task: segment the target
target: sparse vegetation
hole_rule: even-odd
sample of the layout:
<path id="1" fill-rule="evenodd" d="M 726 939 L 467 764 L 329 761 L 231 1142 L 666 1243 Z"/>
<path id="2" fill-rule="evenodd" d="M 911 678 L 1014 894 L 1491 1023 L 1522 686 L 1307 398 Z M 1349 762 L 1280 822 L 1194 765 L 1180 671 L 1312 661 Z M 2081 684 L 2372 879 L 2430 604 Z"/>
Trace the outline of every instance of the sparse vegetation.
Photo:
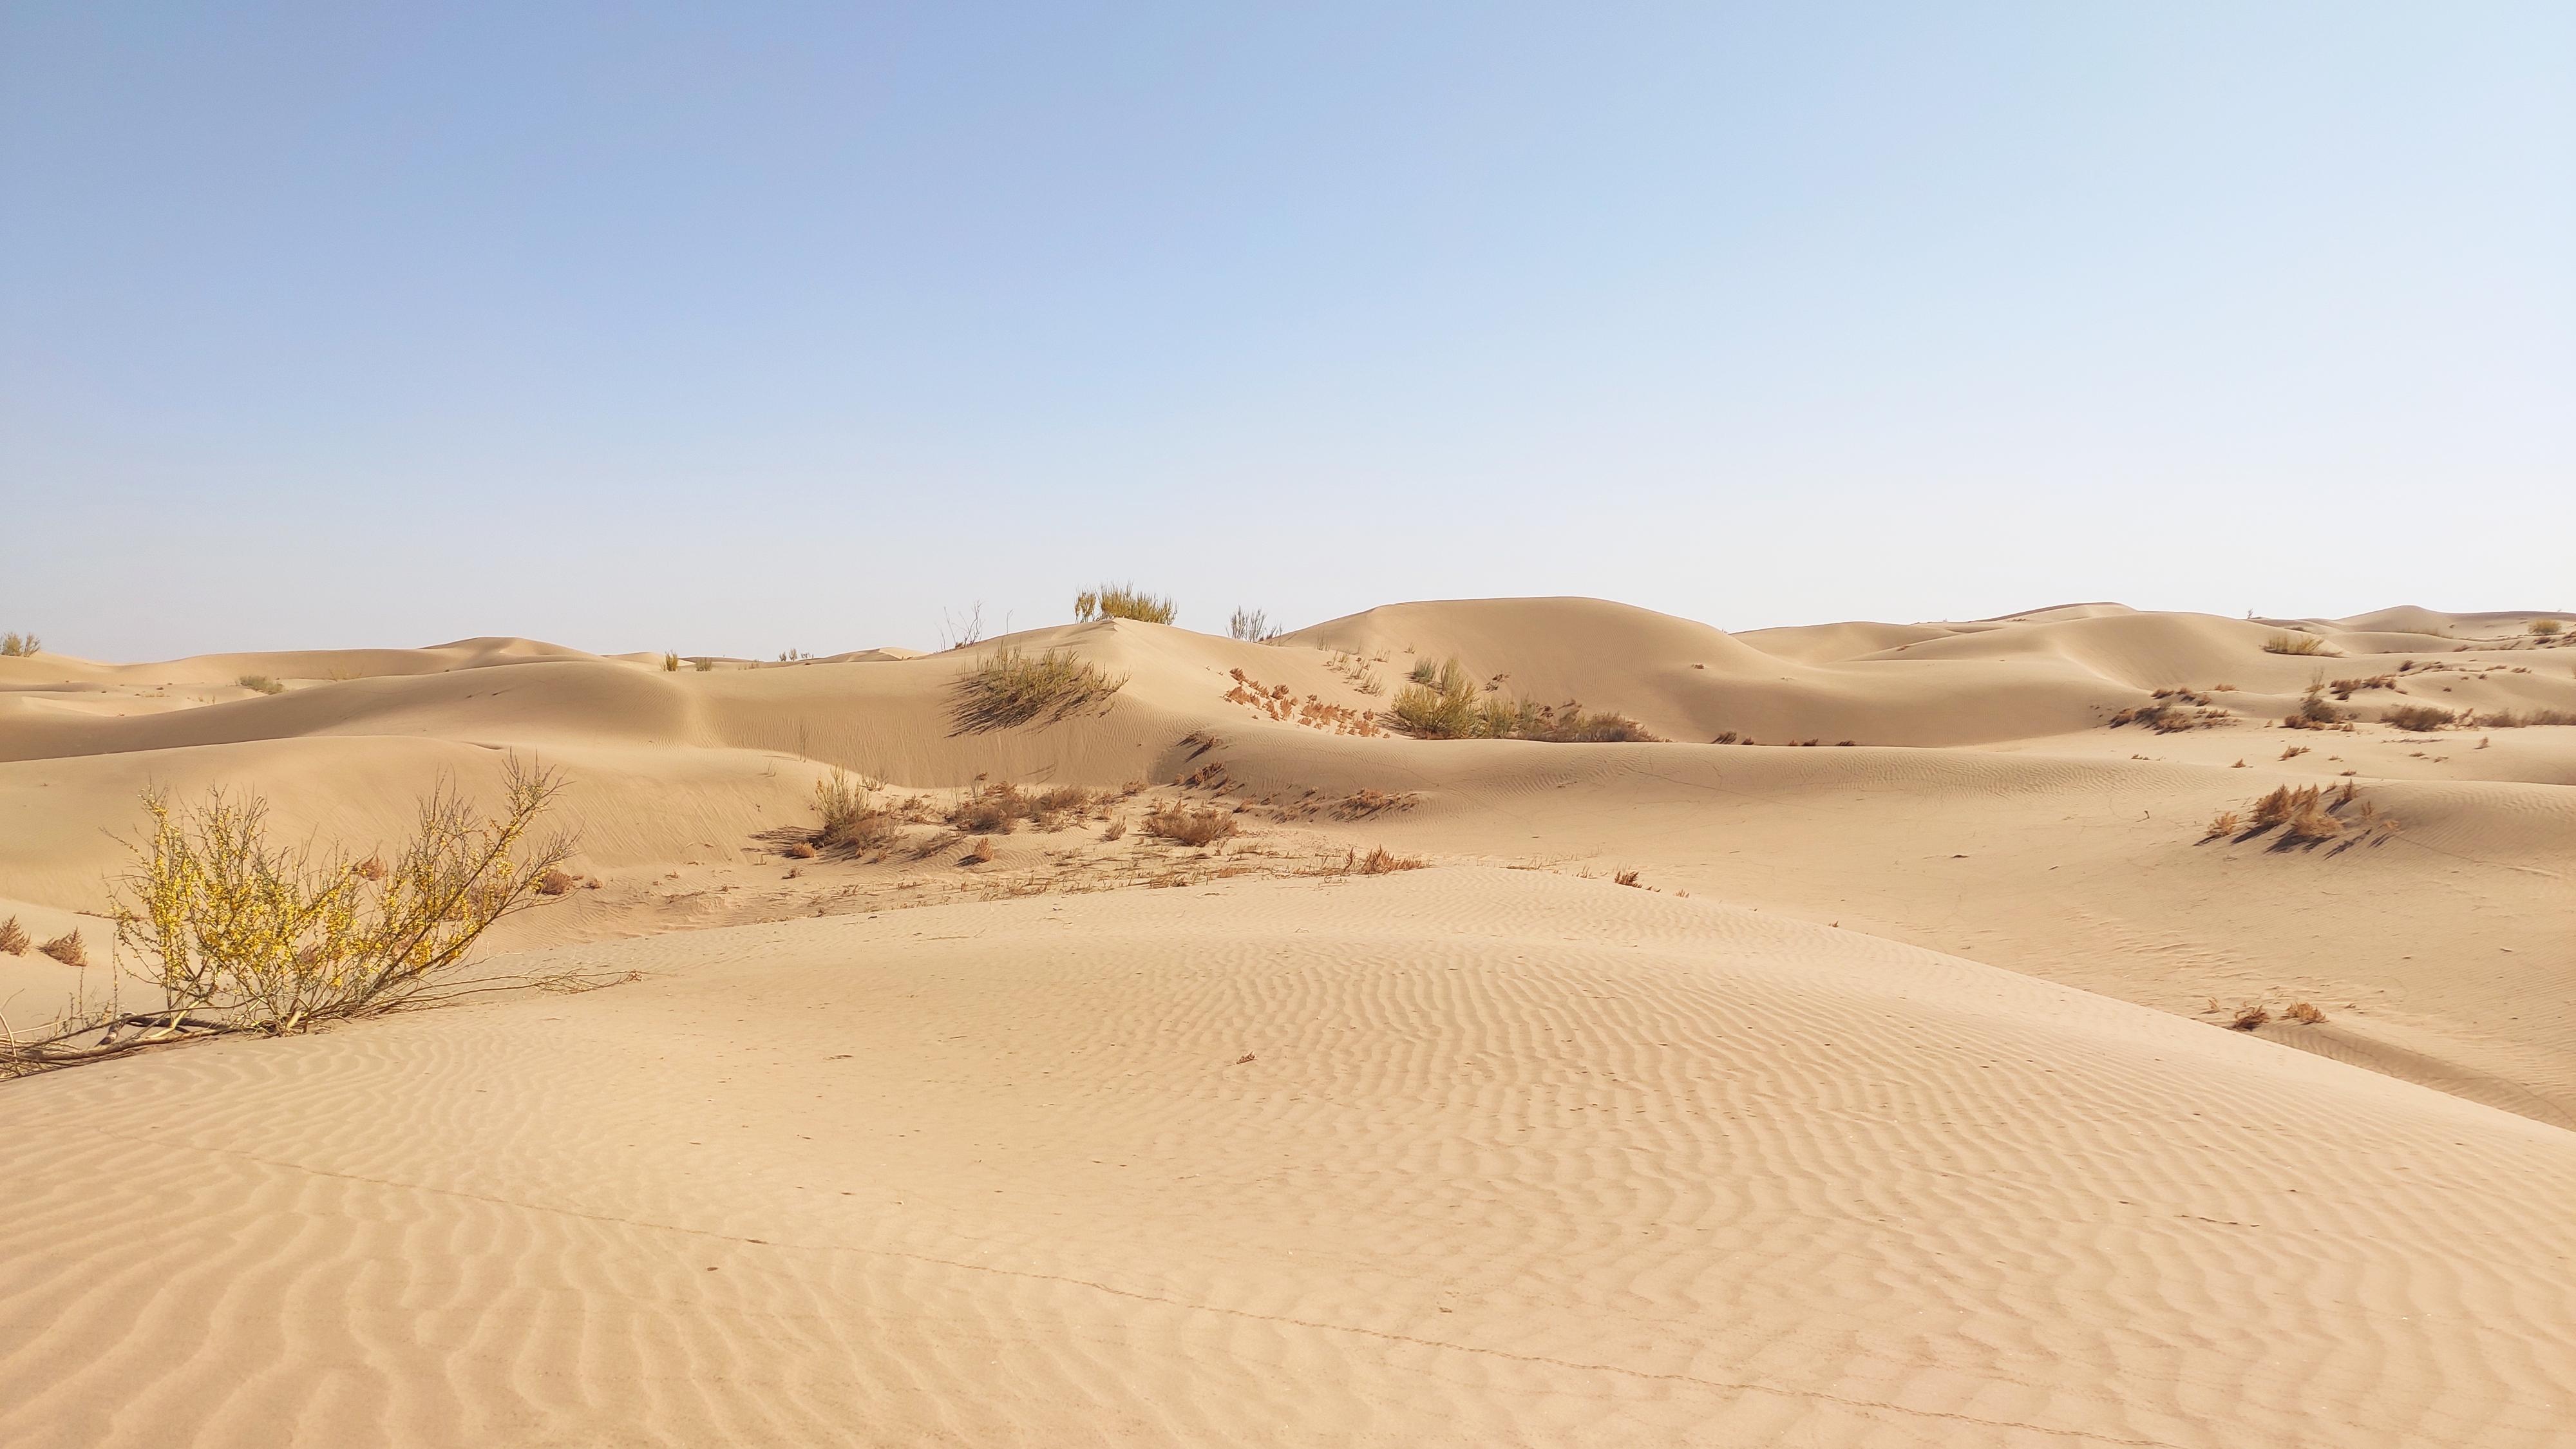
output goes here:
<path id="1" fill-rule="evenodd" d="M 995 856 L 995 848 L 989 835 L 978 838 L 973 846 L 963 858 L 962 863 L 979 865 L 991 862 Z"/>
<path id="2" fill-rule="evenodd" d="M 693 663 L 694 672 L 713 672 L 716 663 L 712 657 L 699 657 Z"/>
<path id="3" fill-rule="evenodd" d="M 2437 706 L 2409 704 L 2388 709 L 2381 717 L 2382 722 L 2402 731 L 2415 732 L 2429 732 L 2455 723 L 2460 718 L 2454 711 Z"/>
<path id="4" fill-rule="evenodd" d="M 2535 618 L 2527 626 L 2527 633 L 2542 638 L 2554 638 L 2563 632 L 2562 622 L 2555 618 Z"/>
<path id="5" fill-rule="evenodd" d="M 2249 1002 L 2239 1007 L 2228 1024 L 2230 1029 L 2249 1032 L 2271 1021 L 2271 1012 L 2259 1002 Z"/>
<path id="6" fill-rule="evenodd" d="M 1432 685 L 1438 682 L 1440 675 L 1440 670 L 1431 660 L 1424 659 L 1416 661 L 1408 675 L 1409 682 L 1417 684 Z"/>
<path id="7" fill-rule="evenodd" d="M 852 777 L 836 768 L 828 778 L 815 782 L 815 799 L 822 824 L 811 843 L 815 847 L 854 853 L 882 849 L 892 844 L 900 834 L 901 813 L 877 801 L 878 781 Z"/>
<path id="8" fill-rule="evenodd" d="M 1506 700 L 1481 688 L 1452 657 L 1435 668 L 1428 682 L 1422 682 L 1423 666 L 1416 666 L 1414 681 L 1399 692 L 1389 711 L 1390 723 L 1403 732 L 1422 739 L 1511 738 L 1557 742 L 1651 741 L 1657 738 L 1632 719 L 1609 713 L 1586 713 L 1577 701 L 1553 706 Z"/>
<path id="9" fill-rule="evenodd" d="M 0 1039 L 0 1070 L 26 1072 L 92 1060 L 183 1037 L 251 1031 L 277 1034 L 439 1002 L 473 989 L 452 976 L 490 925 L 531 905 L 573 849 L 570 836 L 533 833 L 565 786 L 559 773 L 512 760 L 504 768 L 504 804 L 496 814 L 482 814 L 445 781 L 422 800 L 413 834 L 377 880 L 341 852 L 272 842 L 265 799 L 213 792 L 201 803 L 177 807 L 160 791 L 145 792 L 149 834 L 133 845 L 135 867 L 114 883 L 117 939 L 167 1005 L 151 1012 L 78 1015 L 30 1038 Z"/>
<path id="10" fill-rule="evenodd" d="M 0 954 L 13 955 L 24 955 L 30 948 L 30 937 L 15 915 L 0 921 Z"/>
<path id="11" fill-rule="evenodd" d="M 2331 656 L 2336 653 L 2319 637 L 2301 632 L 2279 631 L 2268 636 L 2261 645 L 2265 652 L 2281 655 L 2308 656 Z"/>
<path id="12" fill-rule="evenodd" d="M 1004 647 L 986 655 L 963 671 L 953 689 L 952 720 L 959 733 L 982 732 L 1037 723 L 1053 723 L 1100 708 L 1126 684 L 1126 676 L 1109 677 L 1094 665 L 1066 651 L 1050 649 L 1033 656 L 1015 647 Z"/>
<path id="13" fill-rule="evenodd" d="M 2552 709 L 2539 709 L 2525 712 L 2499 711 L 2493 713 L 2479 712 L 2476 717 L 2477 725 L 2484 728 L 2511 729 L 2539 726 L 2576 726 L 2576 712 Z"/>
<path id="14" fill-rule="evenodd" d="M 280 682 L 271 676 L 258 674 L 245 674 L 237 677 L 237 685 L 263 695 L 273 696 L 282 692 L 284 687 Z"/>
<path id="15" fill-rule="evenodd" d="M 1077 622 L 1112 619 L 1123 619 L 1166 625 L 1173 623 L 1177 616 L 1177 604 L 1169 598 L 1144 592 L 1125 584 L 1105 584 L 1078 594 L 1076 602 Z"/>
<path id="16" fill-rule="evenodd" d="M 23 634 L 13 631 L 0 635 L 0 657 L 31 657 L 41 651 L 41 640 L 32 633 Z"/>
<path id="17" fill-rule="evenodd" d="M 90 964 L 82 932 L 76 928 L 63 935 L 50 940 L 38 947 L 40 953 L 63 964 L 83 969 Z"/>
<path id="18" fill-rule="evenodd" d="M 1239 826 L 1233 812 L 1212 808 L 1194 809 L 1178 803 L 1159 808 L 1146 817 L 1144 827 L 1147 833 L 1185 845 L 1203 847 L 1238 834 Z"/>
<path id="19" fill-rule="evenodd" d="M 1379 875 L 1425 868 L 1426 862 L 1418 858 L 1394 855 L 1382 847 L 1376 847 L 1364 857 L 1356 857 L 1352 868 L 1355 873 L 1367 875 Z"/>
<path id="20" fill-rule="evenodd" d="M 1233 613 L 1229 622 L 1229 637 L 1238 641 L 1264 643 L 1279 637 L 1280 632 L 1272 627 L 1263 611 L 1238 608 Z"/>
<path id="21" fill-rule="evenodd" d="M 2303 695 L 2301 702 L 2282 722 L 2285 728 L 2319 730 L 2350 729 L 2347 713 L 2324 700 L 2324 684 L 2320 681 L 2311 683 Z"/>
<path id="22" fill-rule="evenodd" d="M 674 652 L 666 651 L 662 657 L 662 668 L 664 672 L 679 672 L 681 665 L 681 658 Z"/>
<path id="23" fill-rule="evenodd" d="M 1625 887 L 1642 888 L 1641 876 L 1639 871 L 1631 869 L 1615 872 L 1613 878 L 1614 884 Z"/>
<path id="24" fill-rule="evenodd" d="M 2182 687 L 2175 686 L 2156 689 L 2148 703 L 2122 709 L 2108 720 L 2109 727 L 2117 728 L 2133 723 L 2146 725 L 2157 733 L 2172 733 L 2224 725 L 2234 718 L 2229 710 L 2212 706 L 2210 696 Z"/>
<path id="25" fill-rule="evenodd" d="M 2308 1001 L 2294 1001 L 2282 1014 L 2290 1020 L 2307 1025 L 2319 1024 L 2326 1019 L 2325 1012 Z"/>
<path id="26" fill-rule="evenodd" d="M 2210 823 L 2203 838 L 2209 839 L 2233 835 L 2242 827 L 2242 818 L 2236 811 L 2231 810 L 2218 813 Z"/>
<path id="27" fill-rule="evenodd" d="M 534 888 L 538 896 L 557 897 L 568 894 L 580 884 L 580 877 L 570 872 L 557 868 L 550 868 L 537 877 Z"/>

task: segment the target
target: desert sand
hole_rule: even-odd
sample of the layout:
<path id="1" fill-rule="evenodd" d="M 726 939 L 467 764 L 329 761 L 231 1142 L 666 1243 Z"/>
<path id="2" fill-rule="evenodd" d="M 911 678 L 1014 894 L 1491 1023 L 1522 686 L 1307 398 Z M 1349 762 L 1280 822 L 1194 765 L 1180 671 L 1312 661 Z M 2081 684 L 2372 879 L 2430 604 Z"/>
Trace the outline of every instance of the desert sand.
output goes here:
<path id="1" fill-rule="evenodd" d="M 2517 612 L 2248 621 L 2084 603 L 1973 623 L 1845 623 L 1739 633 L 1592 599 L 1394 604 L 1256 645 L 1127 619 L 1045 628 L 935 656 L 879 647 L 789 664 L 595 655 L 521 639 L 104 665 L 50 653 L 0 660 L 0 909 L 40 941 L 80 928 L 96 964 L 0 954 L 0 1012 L 21 1031 L 107 983 L 105 896 L 146 787 L 261 791 L 283 832 L 358 846 L 393 837 L 441 776 L 486 790 L 512 752 L 563 768 L 583 886 L 495 930 L 479 970 L 615 982 L 576 994 L 514 992 L 309 1034 L 188 1044 L 0 1083 L 0 1437 L 12 1444 L 1025 1444 L 2568 1445 L 2576 1430 L 2576 725 L 2527 723 L 2576 710 L 2576 650 Z M 1496 694 L 1626 715 L 1652 742 L 1407 739 L 1380 722 L 1411 669 L 1452 658 Z M 953 710 L 961 669 L 1003 648 L 1068 650 L 1126 681 L 1102 707 L 1049 723 L 963 730 Z M 839 771 L 880 783 L 901 827 L 880 847 L 811 853 L 815 785 Z M 2282 784 L 2352 792 L 2329 840 L 2210 823 Z M 1081 806 L 981 836 L 944 822 L 976 790 L 1095 790 Z M 1229 811 L 1238 835 L 1194 848 L 1140 828 L 1167 803 Z M 2350 728 L 2284 727 L 2314 697 Z M 2427 729 L 2385 719 L 2427 705 L 2460 717 Z"/>

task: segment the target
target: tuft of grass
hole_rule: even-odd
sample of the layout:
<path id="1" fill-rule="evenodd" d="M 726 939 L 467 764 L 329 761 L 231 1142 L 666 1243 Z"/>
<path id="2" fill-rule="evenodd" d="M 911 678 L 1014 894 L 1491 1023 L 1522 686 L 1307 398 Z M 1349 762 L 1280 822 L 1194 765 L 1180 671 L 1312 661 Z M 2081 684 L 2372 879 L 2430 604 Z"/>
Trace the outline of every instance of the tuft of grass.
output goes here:
<path id="1" fill-rule="evenodd" d="M 2249 1002 L 2240 1006 L 2228 1024 L 2230 1029 L 2249 1032 L 2271 1020 L 2271 1012 L 2259 1002 Z"/>
<path id="2" fill-rule="evenodd" d="M 963 864 L 984 864 L 994 860 L 995 850 L 990 836 L 982 836 L 977 839 L 975 844 L 963 858 Z"/>
<path id="3" fill-rule="evenodd" d="M 30 937 L 15 915 L 0 921 L 0 954 L 13 955 L 22 955 L 30 950 Z"/>
<path id="4" fill-rule="evenodd" d="M 815 845 L 806 841 L 797 841 L 788 845 L 783 852 L 789 859 L 807 860 L 816 858 L 819 853 Z"/>
<path id="5" fill-rule="evenodd" d="M 1507 700 L 1485 692 L 1453 657 L 1435 667 L 1418 663 L 1409 684 L 1399 692 L 1387 715 L 1391 723 L 1402 732 L 1421 739 L 1510 738 L 1562 743 L 1651 741 L 1657 738 L 1632 719 L 1612 713 L 1587 713 L 1576 701 L 1554 706 Z"/>
<path id="6" fill-rule="evenodd" d="M 271 676 L 255 674 L 245 674 L 237 678 L 238 685 L 264 695 L 272 696 L 281 693 L 284 687 L 280 682 Z"/>
<path id="7" fill-rule="evenodd" d="M 2344 726 L 2349 714 L 2325 700 L 2322 681 L 2309 686 L 2295 710 L 2281 721 L 2285 727 L 2297 729 L 2332 729 Z"/>
<path id="8" fill-rule="evenodd" d="M 1184 805 L 1174 804 L 1157 809 L 1146 817 L 1144 827 L 1147 833 L 1185 845 L 1202 847 L 1236 835 L 1240 829 L 1233 812 L 1211 808 L 1194 810 Z"/>
<path id="9" fill-rule="evenodd" d="M 2272 634 L 2265 639 L 2261 646 L 2265 652 L 2281 655 L 2306 656 L 2333 656 L 2336 652 L 2317 636 L 2297 632 L 2281 631 Z"/>
<path id="10" fill-rule="evenodd" d="M 82 968 L 90 965 L 82 932 L 76 928 L 66 934 L 43 943 L 38 949 L 42 954 L 66 965 Z"/>
<path id="11" fill-rule="evenodd" d="M 2297 1001 L 2288 1006 L 2283 1014 L 2290 1020 L 2303 1024 L 2312 1025 L 2320 1023 L 2326 1019 L 2325 1012 L 2308 1001 Z"/>
<path id="12" fill-rule="evenodd" d="M 1126 584 L 1104 584 L 1078 594 L 1076 602 L 1077 622 L 1117 618 L 1166 625 L 1173 623 L 1177 616 L 1177 603 L 1168 597 L 1149 594 Z"/>
<path id="13" fill-rule="evenodd" d="M 1126 684 L 1127 676 L 1108 676 L 1095 665 L 1057 648 L 1032 656 L 1015 647 L 1003 647 L 970 664 L 953 685 L 952 720 L 958 733 L 977 733 L 1038 723 L 1053 723 L 1100 708 Z"/>
<path id="14" fill-rule="evenodd" d="M 662 668 L 664 672 L 679 672 L 681 664 L 681 658 L 674 652 L 666 651 L 662 657 Z"/>
<path id="15" fill-rule="evenodd" d="M 2475 720 L 2479 727 L 2512 729 L 2536 726 L 2576 726 L 2576 712 L 2552 709 L 2538 709 L 2526 712 L 2500 711 L 2492 713 L 2479 712 Z"/>
<path id="16" fill-rule="evenodd" d="M 2206 830 L 2204 840 L 2233 835 L 2242 827 L 2242 819 L 2237 812 L 2231 810 L 2221 812 L 2213 818 Z"/>
<path id="17" fill-rule="evenodd" d="M 1643 888 L 1639 871 L 1631 869 L 1616 872 L 1613 877 L 1614 884 L 1621 886 Z"/>
<path id="18" fill-rule="evenodd" d="M 1418 858 L 1394 855 L 1382 847 L 1376 847 L 1364 857 L 1357 857 L 1351 868 L 1356 874 L 1379 875 L 1425 868 L 1426 862 Z"/>
<path id="19" fill-rule="evenodd" d="M 713 672 L 716 663 L 712 657 L 702 657 L 694 661 L 693 666 L 694 672 Z"/>
<path id="20" fill-rule="evenodd" d="M 1408 675 L 1408 679 L 1411 683 L 1427 685 L 1435 684 L 1439 678 L 1439 668 L 1429 659 L 1421 659 L 1414 664 Z"/>
<path id="21" fill-rule="evenodd" d="M 2534 636 L 2545 638 L 2556 637 L 2563 632 L 2562 622 L 2554 618 L 2539 618 L 2531 621 L 2527 626 L 2527 632 Z"/>
<path id="22" fill-rule="evenodd" d="M 1236 608 L 1229 621 L 1229 637 L 1238 641 L 1264 643 L 1280 637 L 1280 631 L 1271 626 L 1264 611 Z"/>
<path id="23" fill-rule="evenodd" d="M 1120 840 L 1126 834 L 1127 826 L 1126 821 L 1122 818 L 1112 820 L 1099 836 L 1105 842 Z"/>
<path id="24" fill-rule="evenodd" d="M 41 651 L 41 640 L 32 633 L 23 634 L 13 631 L 0 635 L 0 657 L 31 657 Z"/>
<path id="25" fill-rule="evenodd" d="M 558 897 L 568 894 L 578 886 L 580 877 L 559 868 L 550 868 L 537 877 L 534 888 L 538 895 L 550 897 Z"/>
<path id="26" fill-rule="evenodd" d="M 2403 731 L 2426 733 L 2458 722 L 2459 715 L 2452 710 L 2432 705 L 2411 704 L 2389 708 L 2381 715 L 2382 722 Z"/>
<path id="27" fill-rule="evenodd" d="M 900 836 L 900 813 L 875 799 L 876 781 L 853 777 L 836 768 L 827 779 L 815 782 L 815 804 L 822 821 L 812 845 L 856 853 L 884 848 Z"/>

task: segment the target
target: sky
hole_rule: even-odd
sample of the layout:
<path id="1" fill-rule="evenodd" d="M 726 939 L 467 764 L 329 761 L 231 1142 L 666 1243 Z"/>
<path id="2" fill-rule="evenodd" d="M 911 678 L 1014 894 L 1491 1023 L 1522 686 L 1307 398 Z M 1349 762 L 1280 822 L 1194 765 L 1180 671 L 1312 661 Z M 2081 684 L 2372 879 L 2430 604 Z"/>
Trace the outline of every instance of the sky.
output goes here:
<path id="1" fill-rule="evenodd" d="M 1599 595 L 1736 629 L 1829 620 L 1977 618 L 2078 600 L 2265 616 L 2576 607 L 2576 8 L 2563 4 L 1033 4 L 157 4 L 0 0 L 0 624 L 93 659 L 526 635 L 584 648 L 753 655 L 936 643 L 975 606 L 992 628 L 1064 623 L 1082 587 L 1123 580 L 1176 597 L 1182 626 L 1219 631 L 1238 605 L 1293 627 L 1405 599 Z"/>

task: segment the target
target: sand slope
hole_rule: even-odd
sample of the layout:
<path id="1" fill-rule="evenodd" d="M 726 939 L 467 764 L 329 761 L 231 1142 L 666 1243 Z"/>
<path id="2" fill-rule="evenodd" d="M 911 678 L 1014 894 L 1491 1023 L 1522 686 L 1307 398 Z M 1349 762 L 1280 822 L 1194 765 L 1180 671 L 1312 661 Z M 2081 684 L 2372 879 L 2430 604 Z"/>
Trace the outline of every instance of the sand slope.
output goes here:
<path id="1" fill-rule="evenodd" d="M 447 1012 L 297 1041 L 221 1045 L 28 1081 L 0 1094 L 0 1129 L 20 1166 L 0 1187 L 0 1378 L 17 1443 L 1154 1443 L 2300 1445 L 2564 1443 L 2576 1377 L 2576 1135 L 2296 1052 L 1967 962 L 1752 913 L 1524 872 L 1454 871 L 1377 882 L 1012 902 L 674 936 L 572 954 L 657 973 L 638 985 Z"/>

